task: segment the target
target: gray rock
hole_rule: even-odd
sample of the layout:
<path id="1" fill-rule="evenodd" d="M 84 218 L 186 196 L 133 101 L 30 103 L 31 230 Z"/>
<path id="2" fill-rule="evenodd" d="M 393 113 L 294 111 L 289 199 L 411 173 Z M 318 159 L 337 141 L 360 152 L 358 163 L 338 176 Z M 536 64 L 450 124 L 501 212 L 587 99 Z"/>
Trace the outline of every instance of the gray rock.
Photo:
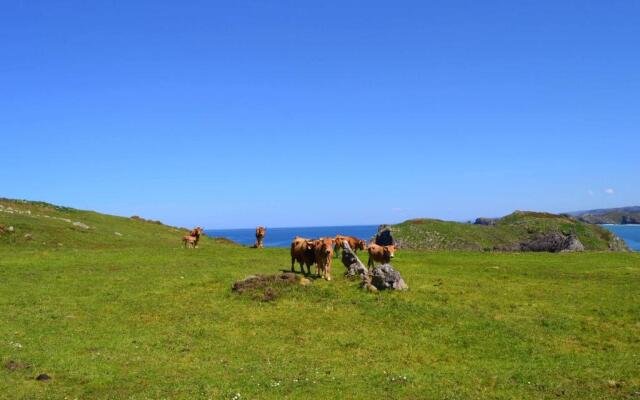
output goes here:
<path id="1" fill-rule="evenodd" d="M 341 260 L 346 269 L 345 275 L 348 277 L 354 277 L 358 276 L 364 279 L 368 274 L 368 270 L 366 266 L 361 262 L 355 253 L 350 247 L 347 241 L 343 241 L 343 248 Z"/>
<path id="2" fill-rule="evenodd" d="M 627 246 L 626 242 L 616 235 L 612 234 L 612 235 L 609 241 L 609 250 L 612 251 L 622 252 L 626 252 L 630 251 L 629 247 Z"/>
<path id="3" fill-rule="evenodd" d="M 397 290 L 407 290 L 408 286 L 403 279 L 400 273 L 393 268 L 390 264 L 384 264 L 377 267 L 371 272 L 370 283 L 379 290 L 384 290 L 388 289 Z"/>
<path id="4" fill-rule="evenodd" d="M 585 251 L 585 247 L 584 246 L 578 238 L 574 234 L 570 234 L 565 240 L 564 244 L 563 242 L 563 246 L 564 248 L 560 251 L 565 252 L 580 252 Z"/>
<path id="5" fill-rule="evenodd" d="M 528 242 L 521 243 L 521 251 L 544 252 L 570 252 L 583 251 L 585 250 L 584 246 L 577 237 L 576 235 L 572 234 L 566 236 L 558 232 L 551 232 L 540 236 Z"/>

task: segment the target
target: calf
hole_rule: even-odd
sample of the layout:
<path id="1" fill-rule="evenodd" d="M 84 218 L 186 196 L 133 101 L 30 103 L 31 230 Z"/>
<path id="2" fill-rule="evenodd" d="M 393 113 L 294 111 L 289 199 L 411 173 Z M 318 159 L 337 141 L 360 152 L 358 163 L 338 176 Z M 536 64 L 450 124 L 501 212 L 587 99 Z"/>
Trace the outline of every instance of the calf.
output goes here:
<path id="1" fill-rule="evenodd" d="M 352 250 L 357 253 L 357 250 L 365 250 L 366 246 L 366 241 L 355 237 L 351 236 L 336 235 L 335 240 L 334 238 L 335 244 L 335 251 L 337 256 L 339 251 L 343 248 L 342 241 L 347 241 Z"/>
<path id="2" fill-rule="evenodd" d="M 195 248 L 196 244 L 196 240 L 197 240 L 195 236 L 187 235 L 185 236 L 183 236 L 182 241 L 184 247 L 187 248 Z"/>
<path id="3" fill-rule="evenodd" d="M 383 263 L 389 263 L 394 256 L 395 250 L 395 246 L 391 245 L 387 246 L 381 246 L 374 244 L 370 244 L 367 249 L 369 254 L 368 266 L 373 268 L 374 262 Z"/>
<path id="4" fill-rule="evenodd" d="M 295 273 L 294 265 L 297 261 L 300 265 L 301 272 L 304 273 L 304 263 L 307 267 L 307 274 L 310 274 L 310 268 L 315 262 L 315 240 L 296 237 L 291 244 L 291 271 Z"/>
<path id="5" fill-rule="evenodd" d="M 316 273 L 319 277 L 322 273 L 323 278 L 329 281 L 331 280 L 331 267 L 334 250 L 333 248 L 334 244 L 334 240 L 331 238 L 322 238 L 315 241 L 315 251 Z"/>

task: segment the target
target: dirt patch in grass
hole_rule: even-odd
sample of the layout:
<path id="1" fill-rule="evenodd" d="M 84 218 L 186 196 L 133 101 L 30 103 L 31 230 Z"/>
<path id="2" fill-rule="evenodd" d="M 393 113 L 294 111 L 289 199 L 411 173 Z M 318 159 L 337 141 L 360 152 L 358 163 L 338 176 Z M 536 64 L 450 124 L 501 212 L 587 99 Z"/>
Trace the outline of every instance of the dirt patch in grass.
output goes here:
<path id="1" fill-rule="evenodd" d="M 26 369 L 30 368 L 30 365 L 26 363 L 19 362 L 11 360 L 5 364 L 5 368 L 11 371 Z"/>
<path id="2" fill-rule="evenodd" d="M 35 379 L 35 380 L 40 381 L 47 381 L 51 379 L 51 377 L 47 374 L 39 374 Z"/>

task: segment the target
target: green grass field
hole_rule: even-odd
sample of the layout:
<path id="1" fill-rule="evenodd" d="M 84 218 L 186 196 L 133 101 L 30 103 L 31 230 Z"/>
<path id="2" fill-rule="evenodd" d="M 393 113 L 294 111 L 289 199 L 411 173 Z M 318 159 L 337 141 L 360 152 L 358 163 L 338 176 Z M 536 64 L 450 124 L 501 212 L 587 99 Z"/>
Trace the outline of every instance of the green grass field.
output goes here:
<path id="1" fill-rule="evenodd" d="M 180 231 L 161 225 L 82 212 L 45 209 L 43 213 L 65 213 L 92 226 L 79 233 L 64 220 L 41 226 L 38 217 L 0 213 L 0 224 L 13 223 L 22 230 L 0 244 L 0 398 L 13 399 L 176 399 L 280 399 L 284 398 L 357 399 L 623 399 L 640 397 L 640 254 L 603 252 L 572 254 L 470 253 L 400 251 L 393 263 L 411 288 L 405 292 L 369 293 L 342 277 L 343 267 L 336 259 L 333 282 L 315 280 L 312 285 L 284 290 L 275 301 L 263 302 L 246 293 L 239 295 L 230 290 L 233 282 L 253 273 L 275 273 L 289 268 L 288 249 L 251 249 L 206 239 L 196 251 L 179 248 Z M 34 232 L 32 240 L 24 241 L 20 235 L 25 229 Z M 52 378 L 46 382 L 33 379 L 44 372 Z M 125 240 L 133 232 L 146 239 Z M 123 236 L 113 235 L 115 223 Z"/>

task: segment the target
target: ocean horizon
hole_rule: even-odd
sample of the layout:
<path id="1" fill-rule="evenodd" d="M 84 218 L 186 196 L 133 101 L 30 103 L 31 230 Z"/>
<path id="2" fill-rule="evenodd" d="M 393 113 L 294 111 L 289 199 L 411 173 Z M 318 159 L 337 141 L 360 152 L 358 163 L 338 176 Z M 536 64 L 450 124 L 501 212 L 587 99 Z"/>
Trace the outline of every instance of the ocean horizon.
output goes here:
<path id="1" fill-rule="evenodd" d="M 357 237 L 368 241 L 376 235 L 379 225 L 352 225 L 348 226 L 330 226 L 308 227 L 287 227 L 271 228 L 267 227 L 267 233 L 263 244 L 267 247 L 288 247 L 293 239 L 297 236 L 309 238 L 332 237 L 338 234 Z M 255 228 L 240 228 L 236 229 L 208 229 L 204 231 L 208 236 L 215 237 L 223 237 L 240 244 L 249 246 L 255 244 Z M 634 251 L 640 251 L 640 225 L 634 224 L 625 225 L 603 224 L 603 227 L 613 232 L 626 242 L 630 249 Z"/>
<path id="2" fill-rule="evenodd" d="M 297 236 L 308 238 L 333 237 L 339 234 L 344 235 L 357 237 L 369 241 L 377 232 L 379 225 L 352 225 L 348 226 L 332 226 L 310 227 L 291 227 L 269 228 L 268 226 L 264 242 L 265 247 L 289 247 L 293 239 Z M 255 228 L 243 228 L 239 229 L 207 229 L 204 231 L 208 236 L 215 237 L 224 237 L 242 245 L 253 245 L 255 242 Z"/>

